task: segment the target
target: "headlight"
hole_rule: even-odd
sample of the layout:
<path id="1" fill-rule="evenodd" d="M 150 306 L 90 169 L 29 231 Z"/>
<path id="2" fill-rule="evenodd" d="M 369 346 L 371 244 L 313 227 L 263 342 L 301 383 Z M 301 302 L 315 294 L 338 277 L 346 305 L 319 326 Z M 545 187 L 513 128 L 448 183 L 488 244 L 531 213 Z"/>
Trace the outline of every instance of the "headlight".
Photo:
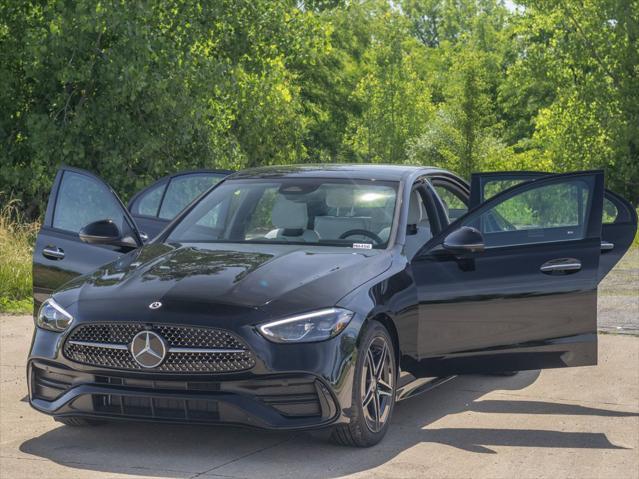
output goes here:
<path id="1" fill-rule="evenodd" d="M 51 298 L 49 298 L 43 302 L 38 312 L 36 320 L 36 325 L 41 328 L 52 331 L 59 332 L 66 330 L 74 318 Z"/>
<path id="2" fill-rule="evenodd" d="M 284 319 L 264 324 L 258 327 L 261 334 L 268 340 L 279 343 L 300 342 L 313 342 L 325 340 L 333 337 L 339 334 L 348 325 L 354 314 L 353 312 L 345 309 L 337 308 L 331 308 L 294 316 Z"/>

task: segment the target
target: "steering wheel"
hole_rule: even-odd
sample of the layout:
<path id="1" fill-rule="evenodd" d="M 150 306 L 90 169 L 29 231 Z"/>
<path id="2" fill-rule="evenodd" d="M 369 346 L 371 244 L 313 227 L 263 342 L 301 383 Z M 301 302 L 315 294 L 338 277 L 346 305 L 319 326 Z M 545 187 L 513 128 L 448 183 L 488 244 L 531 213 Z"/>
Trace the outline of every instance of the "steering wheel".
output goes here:
<path id="1" fill-rule="evenodd" d="M 384 242 L 378 235 L 374 233 L 367 230 L 359 229 L 353 229 L 345 232 L 339 236 L 339 239 L 346 239 L 347 237 L 356 235 L 365 236 L 373 240 L 377 244 L 383 244 Z"/>

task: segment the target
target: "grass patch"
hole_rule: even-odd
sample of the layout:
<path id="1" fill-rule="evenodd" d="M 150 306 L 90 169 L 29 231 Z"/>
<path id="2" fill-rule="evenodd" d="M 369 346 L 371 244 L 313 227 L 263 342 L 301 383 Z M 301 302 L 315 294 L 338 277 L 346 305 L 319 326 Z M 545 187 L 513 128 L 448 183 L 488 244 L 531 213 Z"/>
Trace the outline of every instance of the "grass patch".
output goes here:
<path id="1" fill-rule="evenodd" d="M 31 298 L 27 298 L 19 300 L 14 300 L 2 297 L 0 297 L 0 313 L 11 314 L 31 314 L 33 309 L 33 302 Z"/>
<path id="2" fill-rule="evenodd" d="M 1 253 L 0 258 L 0 312 L 11 313 L 32 313 L 32 257 L 33 247 L 39 226 L 37 222 L 27 222 L 19 208 L 18 202 L 10 199 L 5 201 L 5 197 L 0 197 L 0 249 Z"/>

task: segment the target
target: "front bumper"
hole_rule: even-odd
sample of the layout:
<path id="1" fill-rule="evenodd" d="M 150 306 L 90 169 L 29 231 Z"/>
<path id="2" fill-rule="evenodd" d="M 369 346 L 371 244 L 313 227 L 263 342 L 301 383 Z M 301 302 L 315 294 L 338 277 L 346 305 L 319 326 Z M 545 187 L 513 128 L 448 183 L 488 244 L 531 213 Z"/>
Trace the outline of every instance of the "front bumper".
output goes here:
<path id="1" fill-rule="evenodd" d="M 350 421 L 352 394 L 353 362 L 356 352 L 356 329 L 346 330 L 335 338 L 324 342 L 303 344 L 273 344 L 256 334 L 243 334 L 242 330 L 236 331 L 246 342 L 255 355 L 255 366 L 249 370 L 232 373 L 196 373 L 147 370 L 137 371 L 93 366 L 69 360 L 63 352 L 68 333 L 60 334 L 36 328 L 27 367 L 30 404 L 39 411 L 56 417 L 79 416 L 104 419 L 238 425 L 270 429 L 311 429 Z"/>
<path id="2" fill-rule="evenodd" d="M 204 380 L 200 378 L 186 378 L 178 380 L 136 378 L 79 372 L 50 363 L 34 360 L 29 363 L 30 404 L 36 409 L 44 413 L 56 416 L 80 416 L 107 419 L 242 425 L 270 429 L 300 429 L 321 427 L 335 422 L 339 416 L 335 397 L 321 380 L 311 375 L 271 375 L 257 379 L 233 380 Z"/>

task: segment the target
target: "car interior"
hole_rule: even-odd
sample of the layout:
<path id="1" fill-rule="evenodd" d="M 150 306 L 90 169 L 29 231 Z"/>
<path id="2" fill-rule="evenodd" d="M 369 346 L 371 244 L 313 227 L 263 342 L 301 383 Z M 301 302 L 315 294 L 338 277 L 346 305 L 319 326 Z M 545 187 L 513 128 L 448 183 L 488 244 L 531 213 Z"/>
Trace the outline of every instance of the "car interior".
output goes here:
<path id="1" fill-rule="evenodd" d="M 276 227 L 264 236 L 268 239 L 282 239 L 290 241 L 318 242 L 324 239 L 328 240 L 347 239 L 370 242 L 371 238 L 364 234 L 357 234 L 356 232 L 369 232 L 379 237 L 382 243 L 386 243 L 390 236 L 394 207 L 394 199 L 390 199 L 375 207 L 364 207 L 358 204 L 355 190 L 351 187 L 331 188 L 329 194 L 324 195 L 322 214 L 309 217 L 308 211 L 313 204 L 307 197 L 290 199 L 283 195 L 278 196 L 272 211 L 272 224 Z M 433 236 L 430 221 L 421 195 L 416 188 L 411 194 L 408 213 L 407 233 L 405 251 L 407 256 L 411 257 Z M 342 237 L 350 232 L 354 232 L 346 237 Z"/>
<path id="2" fill-rule="evenodd" d="M 187 218 L 171 235 L 170 240 L 187 241 L 264 241 L 312 243 L 326 243 L 350 245 L 361 242 L 366 247 L 383 247 L 388 241 L 395 211 L 396 195 L 395 186 L 380 184 L 327 183 L 235 184 L 230 182 L 213 191 L 210 202 L 204 201 L 194 210 L 191 218 Z M 416 224 L 424 221 L 423 207 L 417 206 L 415 212 Z"/>
<path id="3" fill-rule="evenodd" d="M 395 198 L 374 198 L 375 194 L 352 186 L 322 185 L 313 192 L 301 195 L 294 195 L 278 193 L 271 215 L 271 222 L 274 228 L 263 236 L 268 239 L 284 239 L 290 241 L 319 242 L 323 240 L 353 240 L 371 242 L 371 236 L 379 238 L 378 243 L 386 243 L 390 233 L 394 210 Z M 374 200 L 374 205 L 366 204 L 368 199 L 366 195 Z"/>
<path id="4" fill-rule="evenodd" d="M 406 256 L 410 258 L 416 254 L 420 247 L 422 247 L 426 242 L 432 238 L 432 231 L 430 223 L 422 197 L 418 190 L 414 190 L 411 195 L 408 212 L 407 227 L 407 232 L 405 248 Z"/>
<path id="5" fill-rule="evenodd" d="M 388 186 L 378 185 L 329 183 L 299 184 L 295 183 L 233 186 L 230 182 L 224 187 L 229 189 L 216 204 L 202 205 L 203 210 L 190 226 L 188 220 L 175 231 L 172 239 L 181 236 L 177 241 L 267 241 L 301 243 L 318 243 L 351 245 L 355 243 L 364 248 L 385 247 L 389 240 L 395 211 L 396 191 Z M 436 207 L 427 208 L 428 193 L 419 189 L 424 187 L 421 183 L 412 190 L 409 204 L 405 254 L 410 258 L 442 228 L 437 219 L 434 228 L 428 213 L 437 216 Z M 444 214 L 445 204 L 432 192 L 432 199 L 441 203 L 440 208 Z M 181 231 L 183 227 L 190 230 L 185 237 Z"/>

